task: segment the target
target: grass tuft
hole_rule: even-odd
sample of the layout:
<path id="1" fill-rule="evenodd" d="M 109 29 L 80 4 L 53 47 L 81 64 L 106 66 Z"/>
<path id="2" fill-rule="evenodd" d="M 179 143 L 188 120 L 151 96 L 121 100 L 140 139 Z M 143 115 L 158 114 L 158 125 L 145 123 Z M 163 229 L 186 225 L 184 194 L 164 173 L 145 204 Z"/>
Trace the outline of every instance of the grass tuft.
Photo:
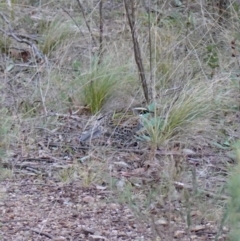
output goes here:
<path id="1" fill-rule="evenodd" d="M 11 127 L 10 118 L 7 113 L 7 109 L 3 108 L 0 111 L 0 159 L 4 158 L 5 154 L 6 155 L 9 143 L 10 136 L 9 134 Z"/>
<path id="2" fill-rule="evenodd" d="M 173 99 L 170 105 L 164 106 L 160 114 L 157 113 L 156 106 L 155 108 L 153 117 L 143 117 L 144 128 L 147 134 L 142 137 L 154 145 L 159 145 L 170 140 L 175 136 L 182 132 L 187 131 L 188 126 L 192 125 L 195 120 L 203 116 L 208 116 L 210 111 L 212 111 L 214 107 L 212 100 L 213 96 L 212 94 L 211 87 L 203 84 L 200 84 L 192 86 L 187 86 L 182 90 L 180 94 L 176 94 Z"/>
<path id="3" fill-rule="evenodd" d="M 107 62 L 100 65 L 97 65 L 95 62 L 92 68 L 91 68 L 89 72 L 84 75 L 80 76 L 77 80 L 82 86 L 80 94 L 80 99 L 83 103 L 85 105 L 89 108 L 91 113 L 97 113 L 103 106 L 106 101 L 112 96 L 114 88 L 116 87 L 119 82 L 118 79 L 120 75 L 119 69 L 112 69 Z"/>
<path id="4" fill-rule="evenodd" d="M 228 182 L 228 190 L 231 197 L 228 204 L 228 221 L 230 225 L 231 229 L 230 237 L 230 241 L 239 241 L 240 233 L 239 225 L 240 223 L 240 191 L 239 187 L 240 183 L 240 141 L 238 141 L 234 144 L 238 163 L 237 163 Z"/>
<path id="5" fill-rule="evenodd" d="M 60 19 L 55 19 L 55 20 L 49 23 L 44 25 L 45 26 L 42 30 L 44 38 L 44 40 L 42 46 L 42 50 L 43 54 L 49 55 L 51 52 L 61 45 L 64 41 L 69 39 L 73 34 L 74 33 L 73 29 L 68 22 L 64 22 Z"/>

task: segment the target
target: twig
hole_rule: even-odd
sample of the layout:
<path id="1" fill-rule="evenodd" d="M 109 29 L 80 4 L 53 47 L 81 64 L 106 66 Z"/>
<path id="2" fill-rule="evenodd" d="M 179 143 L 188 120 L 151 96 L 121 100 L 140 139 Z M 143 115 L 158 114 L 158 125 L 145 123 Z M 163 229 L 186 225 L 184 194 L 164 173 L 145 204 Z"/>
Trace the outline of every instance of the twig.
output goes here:
<path id="1" fill-rule="evenodd" d="M 218 13 L 219 17 L 218 22 L 220 25 L 224 19 L 223 18 L 223 14 L 226 10 L 224 6 L 224 2 L 226 1 L 223 0 L 218 0 Z"/>
<path id="2" fill-rule="evenodd" d="M 82 5 L 80 1 L 81 0 L 77 0 L 77 2 L 81 10 L 85 23 L 92 38 L 93 43 L 96 47 L 97 46 L 94 36 L 88 23 L 86 17 L 83 6 Z"/>
<path id="3" fill-rule="evenodd" d="M 25 219 L 17 219 L 15 220 L 0 220 L 0 223 L 3 224 L 11 223 L 16 222 L 25 222 L 29 220 Z"/>
<path id="4" fill-rule="evenodd" d="M 228 196 L 215 194 L 215 193 L 201 189 L 198 189 L 199 192 L 205 194 L 207 196 L 213 197 L 214 198 L 218 198 L 224 200 L 228 200 L 229 198 Z M 195 189 L 191 186 L 180 182 L 176 182 L 175 180 L 174 185 L 177 187 L 181 189 L 187 189 L 192 191 Z"/>
<path id="5" fill-rule="evenodd" d="M 99 40 L 99 48 L 98 65 L 100 65 L 102 60 L 103 48 L 103 18 L 102 13 L 103 3 L 102 5 L 103 0 L 100 0 L 99 7 L 99 16 L 100 20 L 99 27 L 99 35 L 100 33 Z"/>
<path id="6" fill-rule="evenodd" d="M 55 237 L 45 232 L 40 231 L 35 229 L 27 228 L 22 228 L 18 230 L 18 231 L 22 230 L 20 231 L 31 231 L 38 234 L 42 236 L 44 236 L 50 239 L 54 239 Z"/>
<path id="7" fill-rule="evenodd" d="M 80 28 L 79 24 L 76 22 L 74 18 L 70 15 L 68 11 L 63 8 L 62 9 L 72 20 L 79 30 L 83 37 L 84 35 L 81 29 Z"/>
<path id="8" fill-rule="evenodd" d="M 145 73 L 142 60 L 141 53 L 139 45 L 136 34 L 135 23 L 135 15 L 134 0 L 124 0 L 125 7 L 126 13 L 128 20 L 132 36 L 133 45 L 134 49 L 134 53 L 135 59 L 138 69 L 144 94 L 145 99 L 148 104 L 149 102 L 148 88 L 147 83 Z M 129 8 L 130 3 L 131 3 L 131 14 Z M 126 2 L 131 2 L 129 3 Z"/>
<path id="9" fill-rule="evenodd" d="M 36 41 L 34 42 L 38 43 L 40 38 L 39 36 L 35 36 L 31 35 L 33 36 L 22 34 L 20 34 L 16 33 L 15 35 L 19 38 L 21 38 Z"/>
<path id="10" fill-rule="evenodd" d="M 0 28 L 0 31 L 7 35 L 8 36 L 14 38 L 17 42 L 24 43 L 30 46 L 32 46 L 31 47 L 33 51 L 35 56 L 34 57 L 36 58 L 37 62 L 42 62 L 40 61 L 44 60 L 43 54 L 39 51 L 35 44 L 32 43 L 32 42 L 22 38 L 17 37 L 22 35 L 18 35 L 18 36 L 14 33 L 11 25 L 9 21 L 6 17 L 1 11 L 0 13 L 0 17 L 6 22 L 8 26 L 9 32 L 5 31 L 4 29 Z"/>
<path id="11" fill-rule="evenodd" d="M 77 114 L 78 111 L 74 112 L 75 113 L 73 114 L 72 115 L 70 114 L 65 114 L 55 113 L 51 113 L 47 114 L 50 116 L 54 116 L 64 118 L 69 118 L 77 121 L 81 121 L 83 119 L 79 117 L 80 116 L 74 115 L 74 114 Z"/>

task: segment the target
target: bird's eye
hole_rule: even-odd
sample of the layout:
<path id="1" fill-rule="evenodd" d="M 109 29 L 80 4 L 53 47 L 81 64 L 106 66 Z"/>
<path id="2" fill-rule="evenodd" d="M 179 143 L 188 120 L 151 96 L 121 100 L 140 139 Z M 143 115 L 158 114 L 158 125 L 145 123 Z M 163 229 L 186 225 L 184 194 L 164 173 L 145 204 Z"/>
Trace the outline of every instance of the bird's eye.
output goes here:
<path id="1" fill-rule="evenodd" d="M 149 110 L 145 108 L 139 107 L 138 108 L 134 108 L 133 111 L 135 114 L 139 115 L 143 115 L 149 113 Z"/>
<path id="2" fill-rule="evenodd" d="M 147 110 L 141 110 L 139 114 L 141 115 L 149 113 L 149 111 Z"/>

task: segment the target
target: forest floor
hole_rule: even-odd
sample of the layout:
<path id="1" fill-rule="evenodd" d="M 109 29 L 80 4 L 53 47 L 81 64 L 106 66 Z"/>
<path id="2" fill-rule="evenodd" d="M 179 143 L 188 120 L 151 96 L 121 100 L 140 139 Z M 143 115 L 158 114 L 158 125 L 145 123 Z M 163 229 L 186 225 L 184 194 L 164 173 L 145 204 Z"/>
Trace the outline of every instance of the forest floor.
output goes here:
<path id="1" fill-rule="evenodd" d="M 173 135 L 156 146 L 145 142 L 141 147 L 120 149 L 109 146 L 82 146 L 79 142 L 79 137 L 95 114 L 90 113 L 88 106 L 81 98 L 83 85 L 79 76 L 89 77 L 101 75 L 113 75 L 117 82 L 112 93 L 100 110 L 104 113 L 118 109 L 130 110 L 133 106 L 143 106 L 145 103 L 135 63 L 131 37 L 123 2 L 123 1 L 104 2 L 103 9 L 104 28 L 103 35 L 105 48 L 104 56 L 108 56 L 103 72 L 92 73 L 88 68 L 93 62 L 98 49 L 93 42 L 99 39 L 99 29 L 98 1 L 82 1 L 90 31 L 77 1 L 46 1 L 39 5 L 38 1 L 23 1 L 10 7 L 5 2 L 0 5 L 2 19 L 0 23 L 2 35 L 1 39 L 0 80 L 1 101 L 0 106 L 0 147 L 1 155 L 0 186 L 0 240 L 6 241 L 49 240 L 59 241 L 128 240 L 141 241 L 174 240 L 229 240 L 229 225 L 225 223 L 224 210 L 230 196 L 226 185 L 229 174 L 237 160 L 233 145 L 240 138 L 239 83 L 238 65 L 232 54 L 238 55 L 238 47 L 232 47 L 238 39 L 235 35 L 238 29 L 229 21 L 220 25 L 201 4 L 171 6 L 167 3 L 160 7 L 151 6 L 153 17 L 156 21 L 152 31 L 156 54 L 156 101 L 164 116 L 178 102 L 177 111 L 187 98 L 198 97 L 198 84 L 206 87 L 204 104 L 209 103 L 209 109 L 201 107 L 205 114 L 192 122 L 186 121 L 186 125 L 177 127 Z M 136 13 L 137 27 L 144 63 L 148 68 L 148 17 L 143 7 L 138 5 Z M 193 27 L 186 30 L 186 15 Z M 199 96 L 204 88 L 199 86 Z M 186 45 L 189 51 L 186 55 Z"/>

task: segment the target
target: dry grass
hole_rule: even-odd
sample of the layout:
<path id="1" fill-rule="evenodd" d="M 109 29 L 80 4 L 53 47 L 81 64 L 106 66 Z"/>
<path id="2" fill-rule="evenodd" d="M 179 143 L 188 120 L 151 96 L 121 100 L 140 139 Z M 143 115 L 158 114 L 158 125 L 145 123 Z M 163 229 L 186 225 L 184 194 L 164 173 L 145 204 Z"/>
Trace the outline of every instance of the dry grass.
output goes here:
<path id="1" fill-rule="evenodd" d="M 76 157 L 70 153 L 75 165 L 61 169 L 55 174 L 60 182 L 69 183 L 74 180 L 81 180 L 85 188 L 94 184 L 108 186 L 118 197 L 119 202 L 129 205 L 135 214 L 151 224 L 154 234 L 160 236 L 155 227 L 155 221 L 164 218 L 169 225 L 175 219 L 173 227 L 167 226 L 169 238 L 173 238 L 177 228 L 176 219 L 189 230 L 203 220 L 214 222 L 217 228 L 225 224 L 224 213 L 226 201 L 222 201 L 221 196 L 226 194 L 225 187 L 229 163 L 227 156 L 233 153 L 232 144 L 238 140 L 240 131 L 237 116 L 239 112 L 239 60 L 232 57 L 231 41 L 235 40 L 234 45 L 237 58 L 239 49 L 238 22 L 234 21 L 239 14 L 235 5 L 231 6 L 225 20 L 221 23 L 213 16 L 212 9 L 196 2 L 191 8 L 189 16 L 173 8 L 171 12 L 162 6 L 163 14 L 158 19 L 156 15 L 151 15 L 152 57 L 152 87 L 154 99 L 149 107 L 154 114 L 153 117 L 143 117 L 144 129 L 142 136 L 146 153 L 140 155 L 101 148 Z M 101 111 L 113 110 L 120 107 L 128 110 L 131 106 L 144 103 L 142 92 L 133 56 L 133 48 L 125 17 L 118 15 L 123 8 L 116 8 L 116 19 L 111 19 L 112 15 L 106 7 L 103 62 L 98 66 L 98 49 L 91 40 L 91 34 L 97 39 L 99 18 L 93 1 L 88 1 L 87 5 L 91 11 L 85 10 L 92 33 L 88 32 L 83 20 L 79 19 L 80 11 L 70 9 L 74 4 L 69 1 L 69 5 L 65 2 L 68 13 L 81 24 L 80 28 L 66 15 L 60 19 L 55 17 L 47 7 L 55 4 L 47 2 L 41 6 L 45 15 L 51 16 L 52 21 L 32 20 L 41 29 L 42 39 L 37 45 L 49 59 L 49 64 L 43 68 L 39 66 L 32 68 L 27 75 L 24 71 L 3 77 L 1 90 L 4 94 L 0 104 L 0 150 L 5 160 L 9 153 L 21 149 L 21 155 L 26 157 L 28 152 L 36 154 L 40 145 L 43 158 L 49 153 L 43 147 L 45 136 L 49 135 L 48 143 L 60 141 L 66 152 L 71 149 L 72 136 L 79 136 L 89 117 Z M 145 69 L 149 82 L 150 70 L 148 34 L 147 24 L 149 19 L 140 7 L 136 14 L 137 28 Z M 77 113 L 78 121 L 76 125 L 68 119 L 64 119 L 65 115 Z M 231 181 L 230 196 L 236 191 L 237 181 L 233 177 Z M 9 44 L 1 37 L 0 46 L 2 52 Z M 128 166 L 125 171 L 127 178 L 123 175 L 119 178 L 122 165 Z M 209 198 L 202 190 L 216 193 L 215 198 Z M 179 190 L 175 182 L 186 183 L 186 188 Z M 23 7 L 19 3 L 14 6 L 16 13 Z M 87 160 L 82 167 L 78 162 L 85 156 Z M 143 172 L 137 175 L 133 172 L 140 168 L 145 168 Z M 240 222 L 231 216 L 231 223 Z M 163 150 L 169 154 L 159 154 L 159 150 Z M 32 0 L 24 3 L 35 5 Z M 177 203 L 179 207 L 174 209 L 172 205 Z M 216 237 L 223 231 L 219 228 Z M 60 10 L 52 8 L 58 15 Z M 13 20 L 13 26 L 20 27 Z M 235 209 L 230 206 L 230 213 Z M 194 216 L 193 211 L 200 211 Z M 209 209 L 214 215 L 208 214 Z M 60 118 L 53 115 L 58 113 Z"/>
<path id="2" fill-rule="evenodd" d="M 64 41 L 69 41 L 69 38 L 73 38 L 76 31 L 77 30 L 73 28 L 71 24 L 59 18 L 57 18 L 53 20 L 45 23 L 45 27 L 42 23 L 42 29 L 41 33 L 44 37 L 43 42 L 41 49 L 43 53 L 43 54 L 48 55 L 53 51 L 57 49 L 57 48 L 61 48 L 64 44 Z"/>

